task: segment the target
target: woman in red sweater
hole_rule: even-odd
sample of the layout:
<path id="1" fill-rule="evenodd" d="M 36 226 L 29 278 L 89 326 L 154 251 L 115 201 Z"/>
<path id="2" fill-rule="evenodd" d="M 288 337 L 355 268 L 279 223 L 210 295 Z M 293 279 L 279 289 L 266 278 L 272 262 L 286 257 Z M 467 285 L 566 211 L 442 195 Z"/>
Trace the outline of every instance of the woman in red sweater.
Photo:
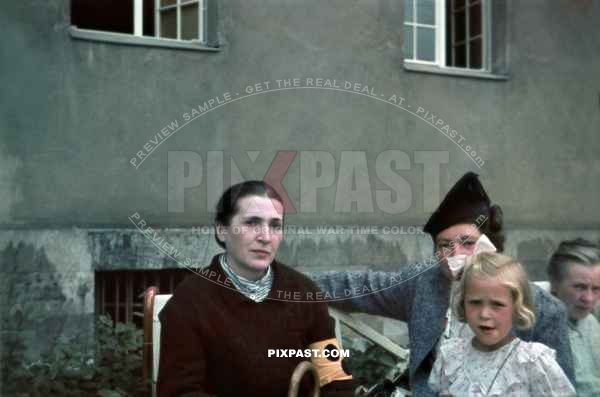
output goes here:
<path id="1" fill-rule="evenodd" d="M 159 397 L 192 396 L 232 396 L 281 397 L 287 395 L 291 374 L 300 361 L 311 360 L 318 369 L 322 396 L 351 396 L 353 387 L 350 376 L 343 371 L 339 357 L 323 358 L 333 349 L 337 349 L 333 321 L 329 318 L 326 303 L 314 301 L 318 288 L 306 276 L 274 260 L 283 235 L 284 211 L 283 200 L 271 186 L 261 181 L 250 181 L 233 186 L 225 192 L 218 203 L 215 221 L 217 243 L 225 249 L 224 253 L 214 257 L 210 265 L 202 270 L 199 275 L 190 276 L 178 286 L 173 296 L 160 313 L 161 329 L 160 361 L 157 390 Z"/>

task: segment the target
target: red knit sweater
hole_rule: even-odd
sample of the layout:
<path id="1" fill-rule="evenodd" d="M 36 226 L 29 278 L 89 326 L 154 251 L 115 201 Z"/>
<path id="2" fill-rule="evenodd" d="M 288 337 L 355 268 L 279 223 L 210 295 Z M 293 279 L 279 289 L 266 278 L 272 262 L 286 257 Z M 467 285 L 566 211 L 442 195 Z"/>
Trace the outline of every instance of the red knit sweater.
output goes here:
<path id="1" fill-rule="evenodd" d="M 286 397 L 291 375 L 297 364 L 306 358 L 268 357 L 268 349 L 306 349 L 309 344 L 334 337 L 334 326 L 324 302 L 298 302 L 314 296 L 318 289 L 307 277 L 296 271 L 276 262 L 271 263 L 274 275 L 272 288 L 266 300 L 257 304 L 237 291 L 223 273 L 216 256 L 209 267 L 205 269 L 204 276 L 192 275 L 183 281 L 160 313 L 161 332 L 160 362 L 157 388 L 159 397 L 191 396 Z M 352 395 L 348 392 L 336 395 Z M 294 298 L 284 300 L 288 295 Z"/>

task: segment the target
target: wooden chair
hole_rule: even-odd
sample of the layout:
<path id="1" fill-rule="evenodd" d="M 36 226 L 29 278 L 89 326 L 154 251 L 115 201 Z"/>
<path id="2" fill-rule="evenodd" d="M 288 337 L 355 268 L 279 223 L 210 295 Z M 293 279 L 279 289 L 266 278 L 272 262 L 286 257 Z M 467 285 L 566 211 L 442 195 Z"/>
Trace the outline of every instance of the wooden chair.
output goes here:
<path id="1" fill-rule="evenodd" d="M 150 384 L 150 394 L 155 397 L 156 393 L 156 381 L 157 377 L 154 368 L 156 368 L 154 361 L 154 343 L 153 320 L 154 316 L 155 300 L 158 290 L 156 287 L 150 286 L 152 287 L 147 288 L 144 294 L 143 309 L 143 378 L 146 384 Z M 159 344 L 157 344 L 157 353 L 158 355 Z"/>

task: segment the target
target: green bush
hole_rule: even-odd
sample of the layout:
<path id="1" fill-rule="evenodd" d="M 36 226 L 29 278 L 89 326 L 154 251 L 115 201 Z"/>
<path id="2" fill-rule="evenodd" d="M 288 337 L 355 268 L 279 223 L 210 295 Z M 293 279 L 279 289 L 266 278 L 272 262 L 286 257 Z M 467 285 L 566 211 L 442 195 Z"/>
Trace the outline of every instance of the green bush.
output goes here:
<path id="1" fill-rule="evenodd" d="M 23 342 L 18 340 L 12 341 L 21 351 L 20 360 L 15 349 L 11 349 L 10 364 L 3 367 L 4 393 L 20 397 L 65 396 L 135 397 L 144 395 L 146 387 L 142 379 L 142 359 L 143 333 L 132 324 L 113 323 L 109 316 L 101 316 L 97 319 L 95 343 L 90 347 L 78 337 L 73 337 L 59 340 L 51 351 L 35 362 L 25 362 L 22 357 Z"/>
<path id="2" fill-rule="evenodd" d="M 396 368 L 398 364 L 396 360 L 387 352 L 382 348 L 376 345 L 369 343 L 365 351 L 350 349 L 351 353 L 347 364 L 356 382 L 368 387 L 384 381 L 390 372 Z"/>

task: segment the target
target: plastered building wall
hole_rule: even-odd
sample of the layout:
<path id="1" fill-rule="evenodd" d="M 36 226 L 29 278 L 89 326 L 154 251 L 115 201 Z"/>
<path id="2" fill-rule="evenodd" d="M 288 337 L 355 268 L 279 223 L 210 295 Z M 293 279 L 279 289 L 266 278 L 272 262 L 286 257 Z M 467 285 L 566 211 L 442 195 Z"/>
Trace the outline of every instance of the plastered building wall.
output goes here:
<path id="1" fill-rule="evenodd" d="M 499 81 L 410 72 L 403 68 L 403 2 L 398 0 L 268 1 L 218 0 L 219 52 L 204 52 L 96 42 L 72 38 L 68 0 L 26 1 L 4 3 L 0 22 L 5 38 L 0 55 L 0 113 L 0 270 L 3 349 L 17 330 L 27 337 L 27 353 L 33 358 L 51 347 L 56 338 L 75 329 L 92 329 L 94 270 L 178 267 L 141 234 L 149 225 L 160 231 L 172 246 L 201 263 L 218 251 L 211 235 L 196 232 L 211 223 L 216 198 L 231 182 L 277 175 L 295 210 L 287 215 L 286 224 L 314 231 L 287 235 L 279 259 L 301 270 L 370 269 L 392 270 L 431 254 L 431 240 L 418 231 L 450 186 L 467 170 L 478 172 L 493 201 L 503 206 L 508 233 L 507 252 L 523 261 L 534 279 L 545 279 L 545 262 L 560 240 L 581 236 L 599 241 L 600 117 L 600 38 L 595 27 L 600 16 L 600 4 L 592 1 L 510 0 L 506 6 L 506 80 Z M 198 186 L 176 190 L 178 176 Z M 318 226 L 342 228 L 340 233 L 317 233 Z M 353 226 L 378 230 L 370 233 L 349 234 Z M 445 127 L 464 138 L 459 142 L 444 134 Z M 211 107 L 192 121 L 192 115 L 212 101 Z M 386 225 L 404 232 L 383 234 Z M 394 151 L 386 161 L 377 162 L 385 151 Z M 123 235 L 128 235 L 134 245 L 123 246 Z M 387 193 L 397 205 L 386 204 Z"/>

